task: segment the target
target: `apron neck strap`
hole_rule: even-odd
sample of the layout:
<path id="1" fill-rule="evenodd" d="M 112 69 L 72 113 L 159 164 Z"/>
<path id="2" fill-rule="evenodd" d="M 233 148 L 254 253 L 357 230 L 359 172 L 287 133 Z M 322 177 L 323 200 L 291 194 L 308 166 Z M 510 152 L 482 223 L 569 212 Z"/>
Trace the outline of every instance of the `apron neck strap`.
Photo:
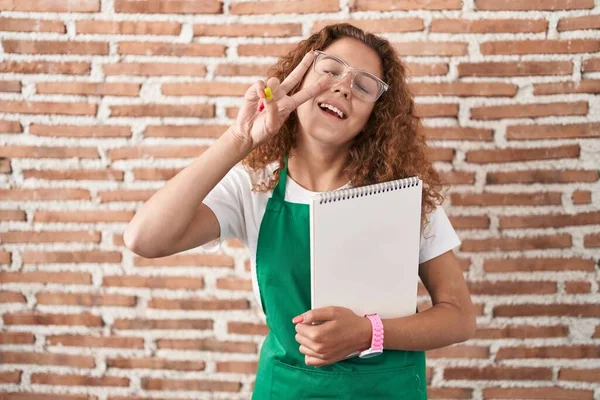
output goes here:
<path id="1" fill-rule="evenodd" d="M 280 171 L 279 180 L 279 181 L 273 192 L 273 197 L 275 197 L 281 200 L 285 200 L 285 192 L 287 179 L 288 163 L 288 156 L 284 156 L 284 168 Z"/>

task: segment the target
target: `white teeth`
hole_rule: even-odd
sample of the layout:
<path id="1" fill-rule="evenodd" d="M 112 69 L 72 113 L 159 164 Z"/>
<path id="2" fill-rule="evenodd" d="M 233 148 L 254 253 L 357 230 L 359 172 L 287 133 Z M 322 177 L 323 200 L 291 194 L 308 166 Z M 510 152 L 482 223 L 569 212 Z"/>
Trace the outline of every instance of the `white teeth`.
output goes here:
<path id="1" fill-rule="evenodd" d="M 340 110 L 336 108 L 336 107 L 326 103 L 321 103 L 320 106 L 322 108 L 327 108 L 333 111 L 338 114 L 339 118 L 342 119 L 344 118 L 344 113 Z"/>

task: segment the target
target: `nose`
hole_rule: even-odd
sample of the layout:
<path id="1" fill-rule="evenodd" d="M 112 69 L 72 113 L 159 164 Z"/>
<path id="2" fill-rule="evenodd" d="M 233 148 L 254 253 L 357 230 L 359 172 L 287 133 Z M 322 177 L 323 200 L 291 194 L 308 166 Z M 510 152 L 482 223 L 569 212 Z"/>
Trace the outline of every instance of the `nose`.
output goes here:
<path id="1" fill-rule="evenodd" d="M 343 76 L 342 75 L 333 87 L 332 85 L 332 91 L 339 91 L 343 94 L 345 98 L 349 99 L 351 95 L 351 84 L 353 76 L 352 71 L 346 70 Z"/>

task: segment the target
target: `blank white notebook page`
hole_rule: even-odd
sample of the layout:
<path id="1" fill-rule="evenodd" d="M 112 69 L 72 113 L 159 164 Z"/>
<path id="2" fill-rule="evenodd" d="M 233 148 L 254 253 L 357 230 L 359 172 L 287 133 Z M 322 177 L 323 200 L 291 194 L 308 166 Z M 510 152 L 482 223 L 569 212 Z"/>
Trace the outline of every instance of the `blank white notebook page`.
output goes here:
<path id="1" fill-rule="evenodd" d="M 349 308 L 359 315 L 376 312 L 382 318 L 391 318 L 412 315 L 416 310 L 420 232 L 422 180 L 415 177 L 380 184 L 331 192 L 315 196 L 310 205 L 311 259 L 311 300 L 313 309 L 329 306 L 339 306 Z"/>

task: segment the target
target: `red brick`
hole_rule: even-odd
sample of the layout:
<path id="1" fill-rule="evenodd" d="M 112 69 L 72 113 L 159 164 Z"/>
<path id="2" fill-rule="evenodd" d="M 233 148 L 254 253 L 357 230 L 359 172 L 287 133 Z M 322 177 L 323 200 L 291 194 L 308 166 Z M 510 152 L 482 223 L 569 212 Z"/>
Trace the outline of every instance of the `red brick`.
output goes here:
<path id="1" fill-rule="evenodd" d="M 552 170 L 534 170 L 507 172 L 488 172 L 486 180 L 486 184 L 492 185 L 495 184 L 520 183 L 524 184 L 535 183 L 545 183 L 549 184 L 579 182 L 597 182 L 600 178 L 600 172 L 596 170 L 575 170 L 571 169 L 559 170 L 554 169 Z"/>
<path id="2" fill-rule="evenodd" d="M 453 399 L 463 399 L 467 400 L 473 398 L 473 389 L 463 388 L 447 388 L 433 387 L 427 386 L 427 395 L 429 399 L 438 399 L 442 400 Z"/>
<path id="3" fill-rule="evenodd" d="M 564 145 L 564 146 L 537 148 L 509 148 L 493 150 L 471 150 L 466 153 L 466 161 L 472 163 L 493 163 L 516 162 L 539 160 L 544 160 L 568 158 L 578 158 L 580 154 L 580 150 L 579 145 Z"/>
<path id="4" fill-rule="evenodd" d="M 54 0 L 50 2 L 46 0 L 3 0 L 0 4 L 0 10 L 5 11 L 20 11 L 43 12 L 63 12 L 70 13 L 79 12 L 83 13 L 88 12 L 100 12 L 100 0 Z"/>
<path id="5" fill-rule="evenodd" d="M 490 120 L 506 118 L 533 118 L 551 116 L 587 115 L 589 108 L 587 101 L 579 101 L 577 102 L 567 102 L 527 104 L 491 106 L 473 107 L 471 110 L 471 118 L 476 119 Z"/>
<path id="6" fill-rule="evenodd" d="M 0 332 L 0 344 L 34 344 L 36 339 L 33 333 L 25 332 Z M 4 293 L 11 293 L 9 292 L 1 292 Z"/>
<path id="7" fill-rule="evenodd" d="M 3 400 L 33 400 L 31 399 L 40 400 L 98 400 L 98 396 L 88 395 L 71 395 L 63 394 L 55 395 L 42 393 L 30 392 L 15 392 L 13 393 L 4 393 L 2 399 Z"/>
<path id="8" fill-rule="evenodd" d="M 242 299 L 237 300 L 219 299 L 204 299 L 192 298 L 180 299 L 158 298 L 153 298 L 148 301 L 148 308 L 167 310 L 242 310 L 249 309 L 249 304 L 248 300 Z"/>
<path id="9" fill-rule="evenodd" d="M 1 281 L 8 283 L 19 283 L 23 284 L 32 283 L 41 283 L 46 284 L 50 283 L 59 284 L 82 285 L 92 285 L 92 278 L 90 273 L 86 272 L 73 272 L 63 271 L 59 272 L 41 271 L 30 271 L 8 272 L 2 271 L 0 273 Z"/>
<path id="10" fill-rule="evenodd" d="M 128 138 L 132 135 L 130 127 L 126 126 L 90 125 L 42 125 L 34 123 L 30 125 L 30 133 L 34 135 L 44 136 L 76 137 L 117 137 Z"/>
<path id="11" fill-rule="evenodd" d="M 211 125 L 207 124 L 197 125 L 166 125 L 163 124 L 159 125 L 153 125 L 147 126 L 144 136 L 147 137 L 179 137 L 202 138 L 218 138 L 228 129 L 228 125 Z"/>
<path id="12" fill-rule="evenodd" d="M 546 32 L 548 23 L 545 19 L 479 19 L 475 20 L 465 19 L 434 19 L 431 23 L 430 32 L 457 33 L 516 33 L 539 32 Z"/>
<path id="13" fill-rule="evenodd" d="M 243 97 L 249 86 L 247 83 L 223 82 L 197 82 L 191 83 L 187 82 L 185 83 L 163 83 L 161 90 L 164 95 L 171 96 L 195 96 L 199 95 L 204 96 L 238 96 Z"/>
<path id="14" fill-rule="evenodd" d="M 483 399 L 487 400 L 488 399 L 517 399 L 544 400 L 593 400 L 593 391 L 589 390 L 566 389 L 557 387 L 542 386 L 544 387 L 517 388 L 519 387 L 503 388 L 483 388 Z"/>
<path id="15" fill-rule="evenodd" d="M 475 8 L 478 10 L 485 10 L 498 11 L 502 10 L 519 11 L 523 11 L 542 10 L 547 11 L 562 10 L 585 9 L 590 9 L 594 7 L 594 0 L 475 0 Z"/>
<path id="16" fill-rule="evenodd" d="M 571 214 L 529 215 L 515 216 L 501 216 L 499 219 L 499 229 L 514 229 L 537 228 L 555 228 L 571 226 L 600 225 L 600 212 L 587 212 L 589 213 Z"/>
<path id="17" fill-rule="evenodd" d="M 534 84 L 534 95 L 540 95 L 560 94 L 569 93 L 591 93 L 595 94 L 600 93 L 600 80 L 584 80 L 577 82 L 564 82 L 556 83 Z"/>
<path id="18" fill-rule="evenodd" d="M 21 133 L 23 132 L 23 128 L 19 121 L 9 121 L 3 120 L 5 121 L 0 121 L 0 132 L 3 133 Z"/>
<path id="19" fill-rule="evenodd" d="M 414 41 L 412 42 L 398 42 L 392 44 L 401 56 L 462 56 L 468 54 L 468 44 L 463 42 L 436 42 Z"/>
<path id="20" fill-rule="evenodd" d="M 498 281 L 494 282 L 486 281 L 469 281 L 468 284 L 469 290 L 471 294 L 484 295 L 496 295 L 529 294 L 555 294 L 557 291 L 557 286 L 556 282 L 540 281 L 527 281 L 523 282 L 511 281 Z"/>
<path id="21" fill-rule="evenodd" d="M 567 281 L 569 282 L 565 282 L 565 289 L 566 293 L 571 294 L 590 293 L 591 291 L 591 283 L 587 281 Z"/>
<path id="22" fill-rule="evenodd" d="M 600 71 L 600 58 L 592 58 L 584 61 L 582 65 L 582 71 L 585 72 L 595 72 Z"/>
<path id="23" fill-rule="evenodd" d="M 354 0 L 350 2 L 350 11 L 385 11 L 408 10 L 460 10 L 462 7 L 462 1 L 460 0 L 407 0 Z"/>
<path id="24" fill-rule="evenodd" d="M 572 237 L 568 234 L 560 234 L 558 235 L 553 235 L 518 238 L 499 238 L 477 239 L 463 239 L 460 250 L 464 252 L 477 252 L 500 251 L 520 251 L 559 248 L 572 248 Z"/>
<path id="25" fill-rule="evenodd" d="M 554 338 L 558 337 L 565 338 L 569 335 L 569 328 L 566 326 L 508 326 L 500 328 L 492 328 L 478 327 L 473 338 L 476 339 L 512 339 L 549 338 Z"/>
<path id="26" fill-rule="evenodd" d="M 460 230 L 485 229 L 488 229 L 490 225 L 490 221 L 488 216 L 450 216 L 449 218 L 452 225 L 455 229 Z"/>
<path id="27" fill-rule="evenodd" d="M 216 373 L 228 373 L 251 374 L 256 374 L 258 363 L 253 361 L 246 361 L 248 362 L 240 361 L 216 361 Z"/>
<path id="28" fill-rule="evenodd" d="M 415 105 L 415 115 L 421 118 L 448 117 L 457 117 L 458 115 L 459 105 L 455 103 L 420 103 Z"/>
<path id="29" fill-rule="evenodd" d="M 240 382 L 216 381 L 203 380 L 196 378 L 194 379 L 182 380 L 155 378 L 142 378 L 142 388 L 146 390 L 179 391 L 198 391 L 221 392 L 239 392 L 242 384 Z"/>
<path id="30" fill-rule="evenodd" d="M 409 62 L 405 63 L 406 71 L 407 76 L 412 77 L 426 76 L 435 75 L 445 75 L 449 72 L 449 68 L 448 64 L 442 63 L 412 63 Z"/>
<path id="31" fill-rule="evenodd" d="M 427 155 L 429 160 L 433 162 L 433 161 L 444 162 L 451 162 L 454 160 L 455 150 L 451 148 L 429 148 Z"/>
<path id="32" fill-rule="evenodd" d="M 9 201 L 36 201 L 59 200 L 65 201 L 72 200 L 91 200 L 91 193 L 86 189 L 42 189 L 44 188 L 36 189 L 16 189 L 0 189 L 0 198 Z"/>
<path id="33" fill-rule="evenodd" d="M 0 92 L 15 93 L 21 93 L 21 82 L 17 81 L 0 81 Z"/>
<path id="34" fill-rule="evenodd" d="M 0 73 L 7 73 L 32 74 L 55 74 L 82 75 L 89 74 L 91 70 L 91 64 L 88 62 L 69 62 L 23 61 L 5 61 L 0 63 Z"/>
<path id="35" fill-rule="evenodd" d="M 566 18 L 561 18 L 558 22 L 557 30 L 560 32 L 565 31 L 581 30 L 596 29 L 600 29 L 600 21 L 597 15 L 589 15 L 587 16 L 576 17 Z"/>
<path id="36" fill-rule="evenodd" d="M 450 197 L 453 206 L 497 206 L 520 205 L 561 205 L 561 192 L 543 192 L 541 193 L 483 193 L 479 194 L 469 193 L 452 193 Z"/>
<path id="37" fill-rule="evenodd" d="M 551 316 L 596 318 L 600 317 L 600 305 L 596 304 L 548 304 L 544 305 L 536 304 L 520 304 L 518 305 L 505 305 L 495 306 L 493 312 L 493 317 L 511 317 L 534 316 Z"/>
<path id="38" fill-rule="evenodd" d="M 223 13 L 221 1 L 217 0 L 157 0 L 153 1 L 141 0 L 115 0 L 115 11 L 118 13 L 152 13 L 167 14 L 171 13 L 184 14 L 218 14 Z"/>
<path id="39" fill-rule="evenodd" d="M 126 62 L 111 64 L 102 64 L 103 73 L 108 76 L 117 75 L 150 76 L 185 76 L 202 77 L 206 76 L 206 66 L 202 64 L 184 63 L 174 63 L 160 62 L 148 63 Z"/>
<path id="40" fill-rule="evenodd" d="M 490 354 L 489 347 L 485 346 L 451 345 L 453 346 L 449 346 L 432 350 L 426 351 L 426 355 L 427 359 L 432 358 L 452 358 L 475 359 L 488 359 Z"/>
<path id="41" fill-rule="evenodd" d="M 310 14 L 317 13 L 336 12 L 340 11 L 339 2 L 336 0 L 298 0 L 291 2 L 271 1 L 249 2 L 235 2 L 230 5 L 230 12 L 232 15 L 241 14 L 248 14 L 252 15 L 259 14 Z"/>
<path id="42" fill-rule="evenodd" d="M 446 367 L 444 370 L 443 378 L 449 380 L 456 379 L 479 380 L 552 380 L 552 369 L 540 367 L 515 367 L 493 366 L 487 367 Z"/>
<path id="43" fill-rule="evenodd" d="M 497 360 L 511 359 L 534 358 L 538 359 L 557 358 L 577 359 L 579 360 L 600 358 L 600 347 L 591 345 L 587 346 L 583 345 L 577 346 L 549 346 L 533 347 L 529 346 L 509 347 L 500 348 L 495 356 Z"/>
<path id="44" fill-rule="evenodd" d="M 111 117 L 182 117 L 211 118 L 215 116 L 214 104 L 140 104 L 138 105 L 113 105 L 110 107 Z"/>
<path id="45" fill-rule="evenodd" d="M 264 335 L 268 334 L 269 330 L 265 324 L 259 323 L 235 322 L 228 322 L 227 328 L 227 332 L 233 334 L 258 335 Z"/>
<path id="46" fill-rule="evenodd" d="M 54 346 L 80 347 L 105 348 L 141 349 L 144 349 L 144 338 L 113 336 L 74 335 L 66 334 L 62 335 L 51 335 L 46 338 L 47 345 Z"/>
<path id="47" fill-rule="evenodd" d="M 516 95 L 518 88 L 515 84 L 496 82 L 462 82 L 440 83 L 419 82 L 417 83 L 411 83 L 409 87 L 412 93 L 416 96 L 447 96 L 470 97 L 512 97 Z"/>
<path id="48" fill-rule="evenodd" d="M 109 44 L 105 42 L 96 42 L 82 41 L 78 42 L 70 41 L 42 41 L 20 40 L 3 40 L 2 44 L 6 53 L 28 54 L 66 54 L 73 55 L 77 54 L 84 55 L 109 55 Z"/>
<path id="49" fill-rule="evenodd" d="M 33 114 L 53 114 L 70 115 L 95 116 L 97 111 L 98 105 L 81 102 L 41 102 L 19 101 L 5 100 L 0 102 L 0 112 L 10 113 Z"/>
<path id="50" fill-rule="evenodd" d="M 0 290 L 0 303 L 21 303 L 26 304 L 27 300 L 23 294 L 15 292 L 8 291 L 4 291 Z M 0 344 L 2 344 L 2 337 L 0 333 Z M 6 274 L 4 272 L 0 272 L 0 276 L 1 278 L 3 274 Z M 4 282 L 3 279 L 2 282 Z"/>
<path id="51" fill-rule="evenodd" d="M 423 19 L 419 18 L 391 18 L 389 19 L 363 20 L 350 19 L 336 20 L 321 20 L 315 21 L 312 27 L 312 32 L 315 33 L 319 31 L 327 25 L 341 23 L 348 23 L 365 31 L 376 33 L 397 33 L 419 31 L 424 31 L 425 27 Z"/>
<path id="52" fill-rule="evenodd" d="M 5 18 L 0 18 L 0 31 L 25 32 L 43 32 L 66 33 L 66 28 L 64 23 L 60 21 L 29 19 Z"/>
<path id="53" fill-rule="evenodd" d="M 42 352 L 6 351 L 0 351 L 0 357 L 5 364 L 23 364 L 46 365 L 52 365 L 72 367 L 82 368 L 86 368 L 90 369 L 95 367 L 94 356 L 76 355 L 52 353 L 46 351 Z"/>
<path id="54" fill-rule="evenodd" d="M 257 345 L 251 342 L 235 341 L 219 341 L 213 338 L 206 338 L 204 339 L 185 339 L 179 340 L 161 339 L 157 340 L 157 349 L 164 349 L 190 350 L 203 351 L 224 352 L 233 353 L 243 353 L 252 354 L 257 352 Z"/>
<path id="55" fill-rule="evenodd" d="M 12 169 L 10 160 L 6 159 L 0 159 L 0 173 L 4 174 L 8 174 L 12 173 Z"/>
<path id="56" fill-rule="evenodd" d="M 444 185 L 457 185 L 462 184 L 471 185 L 475 183 L 475 172 L 459 171 L 455 170 L 453 171 L 438 171 Z"/>
<path id="57" fill-rule="evenodd" d="M 38 292 L 36 296 L 37 303 L 43 305 L 68 305 L 75 306 L 98 307 L 136 307 L 136 297 L 132 296 L 117 294 L 83 293 L 60 293 Z"/>
<path id="58" fill-rule="evenodd" d="M 194 24 L 193 31 L 194 36 L 207 36 L 230 37 L 281 37 L 286 38 L 292 36 L 302 36 L 302 28 L 301 24 L 280 24 L 244 24 L 235 23 L 231 24 Z"/>
<path id="59" fill-rule="evenodd" d="M 31 376 L 31 380 L 32 384 L 55 385 L 74 386 L 97 387 L 125 387 L 129 386 L 130 382 L 129 378 L 113 376 L 108 376 L 96 377 L 81 375 L 64 375 L 45 373 L 33 373 Z"/>
<path id="60" fill-rule="evenodd" d="M 458 73 L 459 77 L 471 76 L 500 77 L 522 76 L 569 75 L 573 74 L 573 63 L 569 61 L 524 61 L 520 62 L 489 62 L 467 63 L 460 63 L 458 66 Z"/>
<path id="61" fill-rule="evenodd" d="M 589 248 L 595 248 L 600 247 L 600 233 L 595 233 L 597 234 L 589 234 L 585 235 L 584 240 L 584 247 Z"/>
<path id="62" fill-rule="evenodd" d="M 0 251 L 0 264 L 11 264 L 12 262 L 12 254 L 9 252 L 4 251 Z"/>
<path id="63" fill-rule="evenodd" d="M 129 83 L 81 82 L 40 82 L 36 84 L 36 91 L 41 94 L 63 94 L 82 95 L 105 96 L 138 96 L 141 88 L 141 84 L 135 83 Z"/>
<path id="64" fill-rule="evenodd" d="M 146 357 L 144 358 L 136 358 L 132 359 L 128 358 L 107 358 L 106 363 L 108 368 L 131 369 L 156 369 L 165 370 L 188 371 L 203 371 L 205 368 L 205 361 L 200 361 L 172 360 L 153 357 Z"/>
<path id="65" fill-rule="evenodd" d="M 26 221 L 26 216 L 24 211 L 16 210 L 0 210 L 0 221 Z"/>
<path id="66" fill-rule="evenodd" d="M 158 329 L 163 330 L 175 330 L 179 331 L 184 330 L 209 330 L 213 329 L 213 324 L 212 320 L 202 319 L 189 319 L 116 319 L 113 325 L 114 329 L 123 330 L 142 330 L 142 331 Z"/>
<path id="67" fill-rule="evenodd" d="M 66 263 L 120 263 L 122 260 L 121 252 L 92 250 L 93 251 L 47 251 L 24 251 L 22 255 L 23 263 L 28 264 Z"/>
<path id="68" fill-rule="evenodd" d="M 600 123 L 580 123 L 582 124 L 560 125 L 520 125 L 508 126 L 506 134 L 507 139 L 518 140 L 547 139 L 576 138 L 589 138 L 600 137 Z"/>
<path id="69" fill-rule="evenodd" d="M 204 280 L 201 276 L 196 278 L 188 276 L 152 276 L 130 275 L 104 275 L 103 280 L 102 287 L 130 287 L 149 288 L 182 289 L 195 290 L 204 288 Z"/>
<path id="70" fill-rule="evenodd" d="M 250 279 L 234 278 L 218 278 L 216 284 L 216 288 L 225 290 L 244 291 L 252 291 L 252 283 Z"/>
<path id="71" fill-rule="evenodd" d="M 64 222 L 87 223 L 99 223 L 122 222 L 129 222 L 134 216 L 134 211 L 107 211 L 100 210 L 96 211 L 35 211 L 33 222 L 44 222 L 48 223 L 53 222 Z"/>
<path id="72" fill-rule="evenodd" d="M 189 43 L 148 42 L 139 42 L 123 41 L 119 43 L 119 54 L 128 55 L 164 56 L 183 57 L 199 56 L 212 57 L 224 57 L 226 46 L 219 44 Z"/>
<path id="73" fill-rule="evenodd" d="M 567 258 L 513 258 L 509 259 L 485 259 L 483 267 L 484 271 L 488 273 L 501 273 L 524 272 L 553 271 L 585 271 L 592 272 L 594 269 L 594 260 L 590 259 L 575 258 L 571 259 Z"/>
<path id="74" fill-rule="evenodd" d="M 572 193 L 571 199 L 574 205 L 575 204 L 589 204 L 592 202 L 591 191 L 579 190 L 577 190 Z"/>
<path id="75" fill-rule="evenodd" d="M 25 179 L 56 180 L 90 180 L 113 181 L 123 181 L 124 177 L 124 172 L 115 170 L 106 169 L 104 170 L 24 170 L 23 175 Z"/>
<path id="76" fill-rule="evenodd" d="M 215 69 L 215 76 L 259 76 L 263 77 L 266 76 L 269 65 L 253 64 L 218 64 Z"/>
<path id="77" fill-rule="evenodd" d="M 202 154 L 207 148 L 206 146 L 163 146 L 161 147 L 144 147 L 122 148 L 113 149 L 109 151 L 109 158 L 113 160 L 147 158 L 195 158 Z"/>
<path id="78" fill-rule="evenodd" d="M 56 314 L 33 312 L 26 312 L 6 313 L 3 316 L 3 320 L 6 325 L 43 325 L 50 326 L 54 325 L 61 326 L 77 326 L 100 327 L 103 325 L 101 316 L 91 314 L 86 312 L 78 314 Z"/>
<path id="79" fill-rule="evenodd" d="M 562 54 L 585 53 L 594 53 L 600 51 L 600 41 L 591 39 L 573 39 L 571 40 L 538 40 L 516 41 L 498 41 L 481 43 L 480 47 L 482 55 L 504 55 L 527 54 Z"/>
<path id="80" fill-rule="evenodd" d="M 575 381 L 592 382 L 600 382 L 600 369 L 585 369 L 565 368 L 561 368 L 558 375 L 559 380 Z M 593 398 L 591 392 L 589 398 Z"/>
<path id="81" fill-rule="evenodd" d="M 78 34 L 121 34 L 154 35 L 179 35 L 181 32 L 181 24 L 177 22 L 172 22 L 164 21 L 158 22 L 136 21 L 112 21 L 90 20 L 85 20 L 81 21 L 76 21 L 75 29 Z"/>
<path id="82" fill-rule="evenodd" d="M 280 57 L 285 55 L 297 47 L 297 43 L 276 43 L 272 44 L 238 44 L 238 56 L 267 56 Z"/>

